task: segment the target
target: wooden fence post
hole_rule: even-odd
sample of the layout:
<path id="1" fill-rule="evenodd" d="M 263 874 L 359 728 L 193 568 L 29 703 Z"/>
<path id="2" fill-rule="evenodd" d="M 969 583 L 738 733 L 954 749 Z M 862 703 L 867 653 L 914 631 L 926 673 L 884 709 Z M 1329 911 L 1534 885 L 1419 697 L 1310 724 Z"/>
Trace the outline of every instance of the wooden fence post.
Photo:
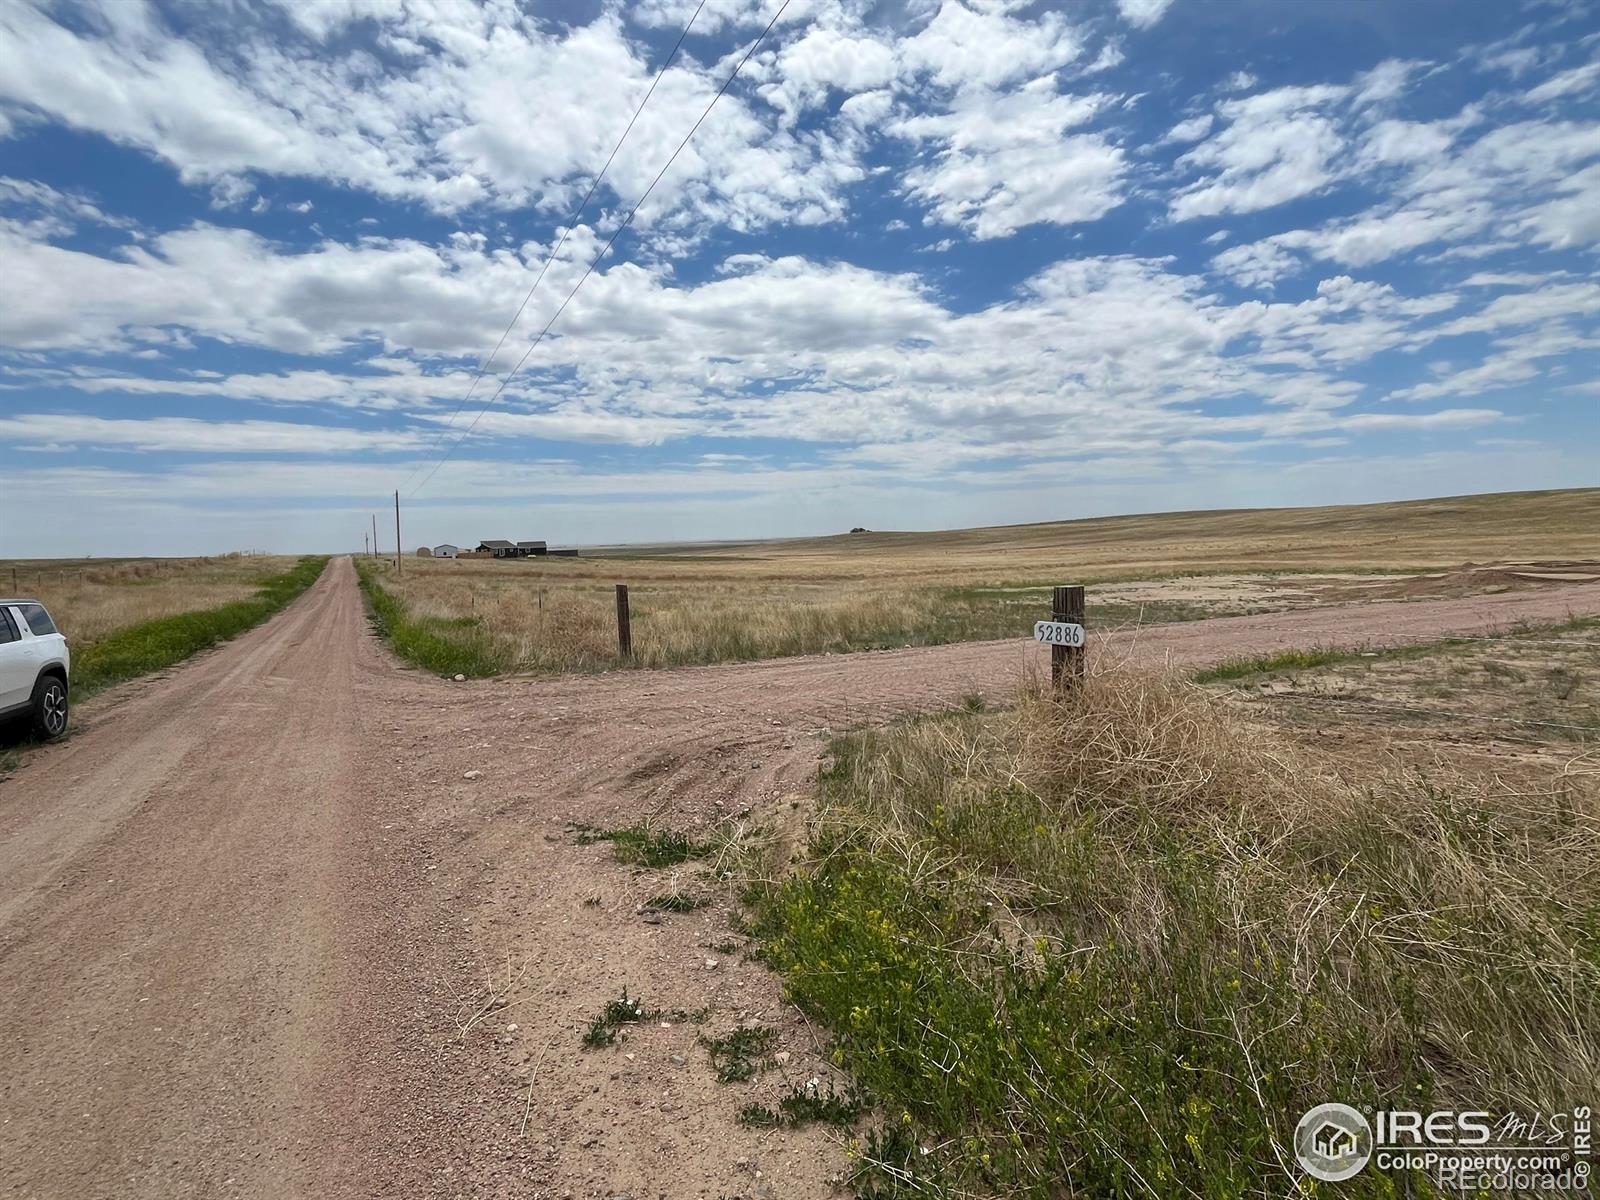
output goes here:
<path id="1" fill-rule="evenodd" d="M 1087 648 L 1051 645 L 1051 677 L 1054 688 L 1060 692 L 1078 686 L 1085 674 Z M 1054 587 L 1052 601 L 1052 621 L 1083 625 L 1085 618 L 1085 588 L 1080 585 Z"/>
<path id="2" fill-rule="evenodd" d="M 619 649 L 620 655 L 624 658 L 630 658 L 632 653 L 631 646 L 631 631 L 628 586 L 624 584 L 616 584 L 616 603 Z"/>

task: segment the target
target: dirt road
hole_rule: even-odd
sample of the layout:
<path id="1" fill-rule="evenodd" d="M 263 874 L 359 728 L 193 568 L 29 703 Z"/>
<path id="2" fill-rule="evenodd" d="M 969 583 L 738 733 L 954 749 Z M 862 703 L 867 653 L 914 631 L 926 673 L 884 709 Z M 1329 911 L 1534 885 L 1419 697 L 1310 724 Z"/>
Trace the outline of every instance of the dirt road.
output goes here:
<path id="1" fill-rule="evenodd" d="M 819 1133 L 753 1131 L 736 1124 L 738 1107 L 828 1070 L 812 1035 L 761 968 L 738 957 L 723 902 L 648 923 L 639 902 L 695 880 L 618 868 L 607 845 L 577 845 L 570 822 L 608 826 L 653 816 L 679 826 L 746 810 L 780 822 L 813 775 L 822 733 L 903 710 L 940 706 L 970 691 L 1000 696 L 1034 660 L 1029 643 L 992 643 L 666 672 L 457 684 L 398 669 L 367 633 L 349 560 L 337 560 L 313 589 L 275 620 L 185 667 L 90 706 L 72 739 L 37 752 L 0 787 L 0 1194 L 35 1197 L 324 1196 L 821 1196 L 840 1152 Z M 1148 629 L 1108 641 L 1111 653 L 1187 665 L 1291 645 L 1393 643 L 1600 612 L 1600 584 L 1540 592 L 1278 614 Z M 776 1026 L 788 1062 L 751 1084 L 719 1086 L 696 1039 L 754 1019 Z M 579 1031 L 622 989 L 666 1010 L 707 1011 L 704 1027 L 669 1016 L 638 1027 L 617 1049 L 583 1050 Z"/>

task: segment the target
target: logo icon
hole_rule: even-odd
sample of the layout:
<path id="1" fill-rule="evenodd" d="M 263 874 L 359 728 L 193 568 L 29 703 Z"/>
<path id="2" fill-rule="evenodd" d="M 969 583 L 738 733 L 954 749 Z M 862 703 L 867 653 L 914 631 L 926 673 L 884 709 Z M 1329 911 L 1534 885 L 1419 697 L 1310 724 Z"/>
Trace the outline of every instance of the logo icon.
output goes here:
<path id="1" fill-rule="evenodd" d="M 1335 1182 L 1351 1178 L 1365 1166 L 1372 1154 L 1373 1142 L 1371 1127 L 1365 1116 L 1350 1106 L 1338 1103 L 1326 1103 L 1312 1108 L 1300 1120 L 1295 1130 L 1294 1144 L 1297 1160 L 1310 1176 L 1319 1180 Z"/>

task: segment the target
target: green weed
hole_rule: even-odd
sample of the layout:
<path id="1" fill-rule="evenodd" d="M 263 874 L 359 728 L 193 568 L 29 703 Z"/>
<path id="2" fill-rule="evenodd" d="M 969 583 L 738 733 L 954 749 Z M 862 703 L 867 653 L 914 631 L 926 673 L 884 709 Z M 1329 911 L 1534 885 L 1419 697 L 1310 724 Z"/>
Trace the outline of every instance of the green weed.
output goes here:
<path id="1" fill-rule="evenodd" d="M 1201 684 L 1236 680 L 1256 675 L 1284 671 L 1312 669 L 1354 659 L 1358 654 L 1329 648 L 1306 650 L 1290 650 L 1264 655 L 1229 660 L 1195 673 L 1193 677 L 1194 681 Z"/>
<path id="2" fill-rule="evenodd" d="M 770 1053 L 777 1040 L 777 1030 L 764 1026 L 744 1026 L 716 1039 L 700 1038 L 701 1044 L 706 1047 L 719 1081 L 723 1083 L 747 1081 L 768 1067 Z"/>
<path id="3" fill-rule="evenodd" d="M 749 1127 L 760 1129 L 773 1129 L 781 1127 L 784 1123 L 782 1115 L 769 1107 L 752 1101 L 741 1108 L 738 1117 L 739 1124 Z"/>
<path id="4" fill-rule="evenodd" d="M 583 1035 L 582 1040 L 584 1047 L 593 1048 L 615 1044 L 620 1031 L 627 1026 L 655 1019 L 663 1015 L 662 1010 L 647 1010 L 639 998 L 630 999 L 624 987 L 619 999 L 611 1000 L 593 1019 Z"/>
<path id="5" fill-rule="evenodd" d="M 603 841 L 613 843 L 616 860 L 620 863 L 651 868 L 660 868 L 679 864 L 704 854 L 705 848 L 684 834 L 671 831 L 657 831 L 644 824 L 611 830 L 604 830 L 589 826 L 577 826 L 578 844 L 591 844 Z"/>
<path id="6" fill-rule="evenodd" d="M 866 1096 L 853 1086 L 839 1093 L 830 1080 L 825 1086 L 814 1080 L 793 1085 L 789 1092 L 780 1099 L 777 1109 L 755 1103 L 747 1104 L 740 1112 L 740 1123 L 756 1128 L 799 1127 L 814 1123 L 830 1124 L 842 1128 L 852 1126 L 870 1104 Z"/>

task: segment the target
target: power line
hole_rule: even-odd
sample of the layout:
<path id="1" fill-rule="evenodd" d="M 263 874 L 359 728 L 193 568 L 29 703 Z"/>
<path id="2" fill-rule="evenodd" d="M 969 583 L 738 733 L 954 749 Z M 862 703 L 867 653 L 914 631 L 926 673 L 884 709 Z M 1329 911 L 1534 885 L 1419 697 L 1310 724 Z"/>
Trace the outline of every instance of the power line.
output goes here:
<path id="1" fill-rule="evenodd" d="M 660 68 L 599 172 L 594 178 L 582 200 L 565 225 L 555 246 L 547 256 L 536 278 L 490 354 L 481 363 L 465 395 L 426 451 L 427 456 L 431 456 L 467 405 L 488 368 L 494 361 L 553 262 L 558 256 L 572 230 L 576 225 L 663 77 L 672 64 L 707 0 L 700 0 L 665 61 Z M 407 479 L 406 487 L 419 469 L 419 465 Z"/>
<path id="2" fill-rule="evenodd" d="M 788 6 L 790 0 L 783 0 L 762 32 L 757 37 L 710 101 L 700 116 L 600 251 L 590 262 L 583 274 L 521 357 L 469 424 L 448 447 L 441 458 L 411 492 L 412 497 L 420 491 L 474 429 L 483 416 L 496 401 L 549 331 L 598 264 L 611 250 L 623 232 L 630 227 L 638 211 L 707 118 L 715 105 L 731 86 Z"/>

